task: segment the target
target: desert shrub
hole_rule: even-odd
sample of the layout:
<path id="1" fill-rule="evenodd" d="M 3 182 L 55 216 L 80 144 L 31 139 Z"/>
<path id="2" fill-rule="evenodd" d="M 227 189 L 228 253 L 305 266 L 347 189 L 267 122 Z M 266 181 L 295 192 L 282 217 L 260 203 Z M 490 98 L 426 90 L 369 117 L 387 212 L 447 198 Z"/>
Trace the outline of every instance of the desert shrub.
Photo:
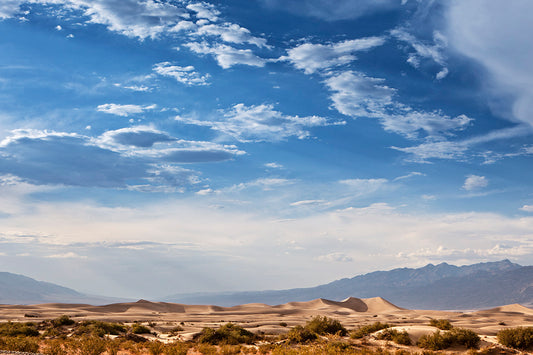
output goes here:
<path id="1" fill-rule="evenodd" d="M 132 333 L 137 334 L 150 334 L 151 332 L 149 328 L 143 325 L 138 323 L 134 323 L 132 326 Z"/>
<path id="2" fill-rule="evenodd" d="M 99 355 L 106 351 L 106 341 L 97 336 L 92 335 L 90 336 L 84 336 L 76 340 L 73 345 L 74 347 L 80 355 Z"/>
<path id="3" fill-rule="evenodd" d="M 452 343 L 464 346 L 470 349 L 477 348 L 481 339 L 474 331 L 468 329 L 460 328 L 453 328 L 449 333 L 452 339 Z"/>
<path id="4" fill-rule="evenodd" d="M 437 331 L 431 334 L 427 334 L 418 339 L 417 345 L 422 348 L 433 350 L 441 350 L 449 347 L 454 344 L 464 346 L 468 348 L 477 348 L 481 338 L 472 330 L 461 328 L 454 328 L 450 331 L 444 332 Z"/>
<path id="5" fill-rule="evenodd" d="M 8 337 L 0 341 L 0 349 L 4 350 L 22 352 L 31 352 L 35 353 L 39 351 L 39 346 L 38 342 L 31 338 L 20 336 L 15 337 Z"/>
<path id="6" fill-rule="evenodd" d="M 209 328 L 204 328 L 200 333 L 195 336 L 195 339 L 200 343 L 204 343 L 216 345 L 217 344 L 236 345 L 242 343 L 250 344 L 259 338 L 258 336 L 240 326 L 236 325 L 232 323 L 227 323 L 216 330 Z"/>
<path id="7" fill-rule="evenodd" d="M 435 332 L 430 334 L 426 334 L 420 337 L 417 343 L 418 346 L 425 349 L 434 350 L 440 350 L 448 348 L 452 345 L 452 340 L 447 333 L 443 333 L 438 330 Z"/>
<path id="8" fill-rule="evenodd" d="M 241 351 L 242 347 L 239 345 L 222 345 L 219 350 L 219 354 L 224 355 L 236 355 L 241 353 Z"/>
<path id="9" fill-rule="evenodd" d="M 6 323 L 0 323 L 0 336 L 6 336 L 10 337 L 21 336 L 28 336 L 32 337 L 35 336 L 39 336 L 39 332 L 35 324 L 30 322 L 26 323 L 18 323 L 8 322 Z"/>
<path id="10" fill-rule="evenodd" d="M 107 339 L 106 346 L 107 354 L 110 355 L 117 355 L 120 349 L 121 349 L 122 341 L 119 339 L 109 339 L 108 341 Z"/>
<path id="11" fill-rule="evenodd" d="M 332 319 L 325 316 L 321 317 L 322 316 L 316 316 L 310 321 L 306 323 L 305 328 L 319 335 L 332 334 L 337 334 L 343 336 L 347 334 L 347 331 L 338 320 Z"/>
<path id="12" fill-rule="evenodd" d="M 285 322 L 280 322 L 279 325 L 283 327 L 287 327 L 289 325 Z"/>
<path id="13" fill-rule="evenodd" d="M 46 346 L 42 351 L 43 354 L 48 355 L 67 355 L 67 353 L 66 349 L 64 345 L 64 340 L 54 339 L 53 340 L 49 340 L 46 342 Z"/>
<path id="14" fill-rule="evenodd" d="M 453 327 L 449 320 L 445 319 L 430 319 L 429 325 L 437 328 L 443 330 L 451 330 Z"/>
<path id="15" fill-rule="evenodd" d="M 159 355 L 163 353 L 165 346 L 164 344 L 158 341 L 151 341 L 148 345 L 148 349 L 150 354 L 153 355 Z"/>
<path id="16" fill-rule="evenodd" d="M 365 336 L 380 330 L 385 329 L 390 327 L 390 325 L 386 323 L 376 322 L 375 323 L 363 326 L 351 332 L 350 337 L 356 339 L 362 338 Z"/>
<path id="17" fill-rule="evenodd" d="M 187 354 L 190 347 L 190 345 L 186 343 L 182 342 L 178 342 L 174 343 L 170 343 L 165 346 L 164 354 L 168 355 L 185 355 Z"/>
<path id="18" fill-rule="evenodd" d="M 213 345 L 205 343 L 201 344 L 199 344 L 196 346 L 196 350 L 203 355 L 215 355 L 218 353 L 217 348 Z"/>
<path id="19" fill-rule="evenodd" d="M 316 333 L 309 330 L 308 328 L 299 325 L 294 327 L 286 334 L 286 338 L 292 343 L 304 343 L 316 340 L 318 337 Z"/>
<path id="20" fill-rule="evenodd" d="M 517 349 L 527 349 L 533 346 L 533 327 L 519 327 L 515 328 L 511 328 L 502 330 L 497 333 L 497 337 L 499 342 L 503 345 L 509 347 Z"/>
<path id="21" fill-rule="evenodd" d="M 58 327 L 62 326 L 71 325 L 75 324 L 75 321 L 70 318 L 70 317 L 66 315 L 63 315 L 51 321 L 53 327 Z"/>
<path id="22" fill-rule="evenodd" d="M 91 320 L 89 321 L 82 321 L 73 334 L 80 335 L 84 334 L 89 335 L 95 335 L 101 337 L 107 334 L 116 335 L 126 332 L 127 328 L 122 324 Z"/>
<path id="23" fill-rule="evenodd" d="M 385 329 L 385 330 L 377 335 L 376 338 L 380 340 L 387 340 L 392 341 L 398 344 L 405 345 L 411 345 L 411 340 L 408 333 L 405 331 L 401 331 L 401 332 L 395 329 Z"/>

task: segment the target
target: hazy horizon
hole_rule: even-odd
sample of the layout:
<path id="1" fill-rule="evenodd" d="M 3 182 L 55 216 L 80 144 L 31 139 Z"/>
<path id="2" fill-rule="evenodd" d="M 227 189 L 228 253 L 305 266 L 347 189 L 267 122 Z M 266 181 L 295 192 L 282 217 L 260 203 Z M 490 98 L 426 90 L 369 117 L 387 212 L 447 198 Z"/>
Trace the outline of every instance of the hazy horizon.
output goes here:
<path id="1" fill-rule="evenodd" d="M 177 293 L 278 289 L 313 286 L 374 271 L 444 262 L 461 265 L 506 259 L 527 266 L 533 255 L 533 93 L 531 1 L 490 1 L 340 0 L 334 4 L 324 0 L 193 1 L 189 0 L 9 0 L 0 4 L 0 264 L 1 270 L 67 286 L 85 293 L 132 298 L 154 298 Z"/>

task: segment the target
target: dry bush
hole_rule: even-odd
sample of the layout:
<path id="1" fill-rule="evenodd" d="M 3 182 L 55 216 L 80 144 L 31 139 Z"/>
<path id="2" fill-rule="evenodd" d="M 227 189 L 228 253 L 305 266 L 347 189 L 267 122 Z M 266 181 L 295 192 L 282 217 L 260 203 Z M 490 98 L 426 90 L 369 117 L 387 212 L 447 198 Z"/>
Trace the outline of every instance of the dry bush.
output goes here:
<path id="1" fill-rule="evenodd" d="M 449 320 L 445 319 L 430 319 L 429 325 L 437 328 L 443 330 L 451 330 L 453 327 Z"/>

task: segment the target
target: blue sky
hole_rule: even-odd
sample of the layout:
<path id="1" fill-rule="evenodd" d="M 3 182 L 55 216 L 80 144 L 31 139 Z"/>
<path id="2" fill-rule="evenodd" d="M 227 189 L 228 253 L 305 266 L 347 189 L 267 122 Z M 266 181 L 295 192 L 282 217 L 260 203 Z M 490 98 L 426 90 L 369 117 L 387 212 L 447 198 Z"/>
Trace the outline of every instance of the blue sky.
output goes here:
<path id="1" fill-rule="evenodd" d="M 533 254 L 533 128 L 533 85 L 530 1 L 346 0 L 242 0 L 229 2 L 176 0 L 7 0 L 0 3 L 0 269 L 54 282 L 95 294 L 152 298 L 180 292 L 268 289 L 310 286 L 370 271 L 445 261 L 460 264 L 507 258 L 528 265 Z"/>

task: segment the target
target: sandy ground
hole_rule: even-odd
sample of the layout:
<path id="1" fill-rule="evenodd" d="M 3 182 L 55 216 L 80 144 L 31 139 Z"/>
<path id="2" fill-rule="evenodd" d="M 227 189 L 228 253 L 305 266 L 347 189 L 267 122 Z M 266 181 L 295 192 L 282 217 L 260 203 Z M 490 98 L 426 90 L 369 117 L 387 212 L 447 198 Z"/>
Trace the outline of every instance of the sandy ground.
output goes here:
<path id="1" fill-rule="evenodd" d="M 233 322 L 253 332 L 263 332 L 267 334 L 279 334 L 287 332 L 288 328 L 297 325 L 302 325 L 313 317 L 319 315 L 337 319 L 349 330 L 365 324 L 369 324 L 377 321 L 386 322 L 398 328 L 407 330 L 414 342 L 423 334 L 434 332 L 436 328 L 428 326 L 430 318 L 447 319 L 455 326 L 472 329 L 481 336 L 485 345 L 496 342 L 496 334 L 499 330 L 509 327 L 533 325 L 533 310 L 517 304 L 504 306 L 486 310 L 465 312 L 453 311 L 409 310 L 400 308 L 381 298 L 360 299 L 356 298 L 349 298 L 341 302 L 319 299 L 307 302 L 294 302 L 273 306 L 262 304 L 248 304 L 231 307 L 221 307 L 209 305 L 189 305 L 148 301 L 142 300 L 130 303 L 120 303 L 101 306 L 78 304 L 45 304 L 24 306 L 18 305 L 0 305 L 0 321 L 38 321 L 56 318 L 65 314 L 76 320 L 98 320 L 130 323 L 135 321 L 155 323 L 154 331 L 163 334 L 158 337 L 164 341 L 164 333 L 178 324 L 183 328 L 178 338 L 184 340 L 189 339 L 204 327 L 217 327 L 228 322 Z"/>

